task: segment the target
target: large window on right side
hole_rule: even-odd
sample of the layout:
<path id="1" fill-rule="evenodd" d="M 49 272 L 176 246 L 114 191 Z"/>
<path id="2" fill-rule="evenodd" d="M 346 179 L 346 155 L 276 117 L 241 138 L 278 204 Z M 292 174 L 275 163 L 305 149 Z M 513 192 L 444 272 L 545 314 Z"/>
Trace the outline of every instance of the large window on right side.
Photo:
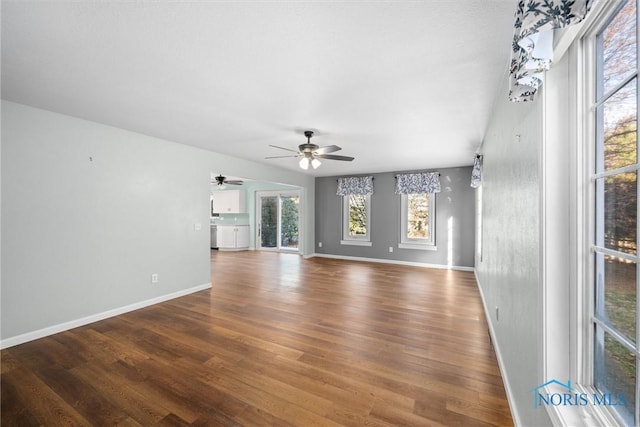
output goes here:
<path id="1" fill-rule="evenodd" d="M 592 384 L 603 394 L 609 393 L 622 404 L 610 407 L 628 425 L 640 425 L 638 375 L 640 364 L 640 341 L 638 295 L 640 287 L 638 267 L 638 145 L 637 130 L 638 118 L 637 69 L 638 57 L 636 0 L 628 0 L 622 4 L 596 32 L 594 71 L 595 87 L 592 111 L 595 115 L 594 152 L 590 175 L 592 230 L 590 240 L 592 263 L 593 309 L 590 317 L 593 336 L 592 343 Z"/>

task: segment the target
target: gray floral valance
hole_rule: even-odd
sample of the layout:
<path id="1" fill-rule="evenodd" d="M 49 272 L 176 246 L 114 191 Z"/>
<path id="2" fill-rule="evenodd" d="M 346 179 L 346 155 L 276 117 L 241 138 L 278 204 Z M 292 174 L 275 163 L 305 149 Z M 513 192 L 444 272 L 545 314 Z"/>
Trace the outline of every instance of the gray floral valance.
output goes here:
<path id="1" fill-rule="evenodd" d="M 433 193 L 437 193 L 441 191 L 440 182 L 440 174 L 436 172 L 432 172 L 428 173 L 400 174 L 396 176 L 396 185 L 395 194 L 412 194 Z"/>
<path id="2" fill-rule="evenodd" d="M 515 18 L 515 31 L 512 46 L 512 52 L 510 68 L 510 88 L 509 97 L 511 101 L 532 101 L 537 90 L 543 82 L 544 72 L 549 69 L 553 58 L 553 30 L 565 27 L 583 21 L 589 10 L 593 0 L 519 0 Z"/>
<path id="3" fill-rule="evenodd" d="M 373 176 L 365 176 L 363 177 L 347 177 L 338 179 L 338 184 L 337 195 L 342 196 L 355 194 L 356 195 L 368 195 L 373 194 Z"/>
<path id="4" fill-rule="evenodd" d="M 482 181 L 482 156 L 476 155 L 474 162 L 472 171 L 471 184 L 470 184 L 473 189 L 479 187 Z"/>

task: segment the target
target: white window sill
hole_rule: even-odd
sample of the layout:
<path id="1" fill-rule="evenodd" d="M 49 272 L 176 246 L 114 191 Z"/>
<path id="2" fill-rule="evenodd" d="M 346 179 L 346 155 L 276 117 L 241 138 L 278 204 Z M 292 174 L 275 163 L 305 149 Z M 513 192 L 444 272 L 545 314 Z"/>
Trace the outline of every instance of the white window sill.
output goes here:
<path id="1" fill-rule="evenodd" d="M 364 246 L 372 246 L 372 242 L 371 241 L 361 240 L 341 240 L 340 243 L 341 245 L 345 245 Z"/>
<path id="2" fill-rule="evenodd" d="M 428 244 L 410 243 L 401 243 L 397 245 L 399 249 L 405 249 L 424 250 L 435 251 L 437 250 L 437 246 Z"/>
<path id="3" fill-rule="evenodd" d="M 596 426 L 619 427 L 624 425 L 608 410 L 600 406 L 590 405 L 581 406 L 579 405 L 560 405 L 556 406 L 550 405 L 545 405 L 545 408 L 554 426 L 563 426 L 567 427 L 580 425 L 585 426 Z M 575 384 L 570 396 L 580 393 L 585 393 L 590 396 L 596 391 L 593 389 Z M 549 394 L 556 393 L 566 393 L 565 389 L 559 389 L 556 385 L 545 387 L 544 391 Z"/>

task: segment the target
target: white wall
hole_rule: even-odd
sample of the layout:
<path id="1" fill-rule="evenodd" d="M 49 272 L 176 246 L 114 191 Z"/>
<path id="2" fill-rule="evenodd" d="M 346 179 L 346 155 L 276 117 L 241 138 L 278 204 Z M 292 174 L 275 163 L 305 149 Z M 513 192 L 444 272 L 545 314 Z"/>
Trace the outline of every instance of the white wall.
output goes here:
<path id="1" fill-rule="evenodd" d="M 550 421 L 544 409 L 534 409 L 531 390 L 541 384 L 542 348 L 541 343 L 542 322 L 540 306 L 539 226 L 540 220 L 539 162 L 542 137 L 543 110 L 540 100 L 529 103 L 511 103 L 508 99 L 505 78 L 482 148 L 484 169 L 483 198 L 482 259 L 476 259 L 476 272 L 486 308 L 512 409 L 517 425 L 550 425 Z"/>
<path id="2" fill-rule="evenodd" d="M 305 194 L 304 223 L 307 244 L 303 250 L 306 255 L 313 251 L 314 182 L 312 177 L 214 153 L 51 112 L 2 101 L 2 195 L 1 216 L 2 227 L 1 318 L 0 338 L 2 346 L 13 345 L 21 340 L 69 323 L 205 286 L 210 283 L 209 240 L 209 192 L 211 171 L 223 170 L 230 174 L 300 186 Z M 159 284 L 152 285 L 149 279 L 152 273 L 159 273 Z M 193 228 L 196 222 L 202 226 L 198 232 Z"/>
<path id="3" fill-rule="evenodd" d="M 569 54 L 557 58 L 545 77 L 545 82 L 532 103 L 512 103 L 507 100 L 506 79 L 483 144 L 484 168 L 482 227 L 482 257 L 476 256 L 476 272 L 488 315 L 515 418 L 519 425 L 551 425 L 545 408 L 533 408 L 531 389 L 551 379 L 566 381 L 579 379 L 578 368 L 573 362 L 580 338 L 574 334 L 579 302 L 571 299 L 571 287 L 576 285 L 574 247 L 580 225 L 572 223 L 571 218 L 576 218 L 576 167 L 581 161 L 576 155 L 579 139 L 574 130 L 577 118 L 575 69 L 577 65 L 576 51 L 570 49 Z M 496 317 L 496 306 L 500 314 Z"/>

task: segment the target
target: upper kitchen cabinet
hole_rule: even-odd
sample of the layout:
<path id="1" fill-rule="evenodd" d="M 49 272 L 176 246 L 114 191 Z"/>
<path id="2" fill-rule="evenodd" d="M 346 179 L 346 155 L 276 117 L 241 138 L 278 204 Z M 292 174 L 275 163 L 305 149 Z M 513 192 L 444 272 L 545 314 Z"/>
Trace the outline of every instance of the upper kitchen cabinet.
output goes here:
<path id="1" fill-rule="evenodd" d="M 224 191 L 216 191 L 211 194 L 211 213 L 227 214 L 228 213 L 246 213 L 246 198 L 244 190 L 228 190 Z"/>

